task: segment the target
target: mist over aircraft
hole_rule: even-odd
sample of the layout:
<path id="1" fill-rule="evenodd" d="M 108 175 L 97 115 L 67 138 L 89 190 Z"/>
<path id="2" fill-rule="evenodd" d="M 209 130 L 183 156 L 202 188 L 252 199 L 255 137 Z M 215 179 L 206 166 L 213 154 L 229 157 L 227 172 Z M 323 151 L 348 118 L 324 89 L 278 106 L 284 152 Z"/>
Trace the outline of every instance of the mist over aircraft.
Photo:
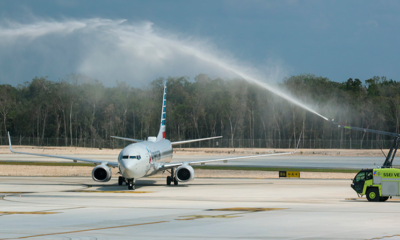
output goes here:
<path id="1" fill-rule="evenodd" d="M 192 165 L 231 160 L 272 156 L 291 154 L 296 153 L 300 140 L 299 140 L 296 149 L 292 152 L 277 153 L 214 159 L 194 161 L 176 162 L 172 162 L 173 152 L 172 146 L 193 142 L 222 138 L 222 136 L 218 136 L 205 138 L 172 142 L 166 139 L 166 109 L 167 83 L 165 80 L 164 85 L 162 104 L 160 127 L 157 137 L 148 137 L 146 141 L 116 136 L 112 136 L 112 138 L 120 139 L 133 142 L 124 148 L 118 156 L 117 162 L 113 162 L 91 159 L 87 159 L 54 155 L 41 154 L 13 151 L 10 134 L 8 132 L 10 151 L 13 153 L 39 156 L 66 159 L 76 161 L 92 163 L 96 165 L 92 171 L 92 180 L 99 182 L 107 182 L 111 180 L 111 168 L 118 168 L 119 172 L 118 185 L 127 184 L 129 190 L 135 190 L 135 180 L 141 178 L 150 176 L 166 171 L 170 173 L 166 180 L 166 185 L 178 185 L 179 182 L 187 182 L 192 181 L 195 177 L 195 172 Z"/>

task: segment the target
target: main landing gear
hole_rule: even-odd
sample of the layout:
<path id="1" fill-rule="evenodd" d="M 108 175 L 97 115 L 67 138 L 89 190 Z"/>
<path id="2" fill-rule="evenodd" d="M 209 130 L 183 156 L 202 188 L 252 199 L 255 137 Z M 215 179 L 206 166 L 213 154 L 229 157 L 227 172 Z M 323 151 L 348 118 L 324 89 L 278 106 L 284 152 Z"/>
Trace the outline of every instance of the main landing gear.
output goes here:
<path id="1" fill-rule="evenodd" d="M 171 169 L 171 176 L 169 176 L 166 178 L 167 184 L 167 185 L 171 185 L 172 180 L 174 183 L 174 185 L 178 185 L 178 181 L 174 175 L 174 169 Z"/>
<path id="2" fill-rule="evenodd" d="M 118 181 L 118 185 L 124 185 L 122 184 L 126 181 L 125 180 L 122 176 L 119 176 Z"/>

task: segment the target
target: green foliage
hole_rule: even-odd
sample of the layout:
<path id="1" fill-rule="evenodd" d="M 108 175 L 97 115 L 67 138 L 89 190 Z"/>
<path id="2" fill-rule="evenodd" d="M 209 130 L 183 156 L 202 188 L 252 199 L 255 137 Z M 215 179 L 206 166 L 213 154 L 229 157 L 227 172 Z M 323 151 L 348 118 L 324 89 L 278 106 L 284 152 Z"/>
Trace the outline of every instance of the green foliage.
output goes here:
<path id="1" fill-rule="evenodd" d="M 134 88 L 123 82 L 119 82 L 113 87 L 106 87 L 98 80 L 79 75 L 69 75 L 64 79 L 57 81 L 36 77 L 31 81 L 17 87 L 6 85 L 0 85 L 0 136 L 6 136 L 7 129 L 15 136 L 39 138 L 42 143 L 44 138 L 56 138 L 64 145 L 73 145 L 72 139 L 93 139 L 100 142 L 114 135 L 142 139 L 157 135 L 160 121 L 163 78 L 156 79 L 145 88 Z M 200 74 L 192 80 L 187 77 L 168 77 L 167 82 L 168 91 L 167 100 L 167 138 L 175 140 L 221 135 L 230 140 L 232 145 L 234 139 L 250 139 L 255 146 L 255 139 L 264 139 L 262 147 L 268 147 L 278 139 L 289 139 L 303 131 L 305 139 L 321 139 L 360 140 L 361 146 L 363 140 L 372 139 L 370 135 L 357 132 L 333 129 L 331 125 L 317 116 L 254 84 L 235 79 L 230 80 L 212 79 L 204 74 Z M 310 74 L 303 74 L 285 79 L 282 83 L 275 84 L 277 88 L 285 89 L 297 98 L 322 114 L 345 124 L 382 130 L 392 132 L 400 132 L 400 83 L 382 77 L 376 77 L 366 80 L 364 85 L 359 79 L 350 78 L 342 83 L 336 82 Z"/>

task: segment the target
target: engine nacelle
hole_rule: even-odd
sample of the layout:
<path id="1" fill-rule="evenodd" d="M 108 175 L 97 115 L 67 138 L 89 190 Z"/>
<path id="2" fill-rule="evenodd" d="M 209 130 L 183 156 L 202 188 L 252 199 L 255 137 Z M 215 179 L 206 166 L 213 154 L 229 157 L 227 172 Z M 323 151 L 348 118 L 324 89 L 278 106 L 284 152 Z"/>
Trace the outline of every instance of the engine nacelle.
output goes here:
<path id="1" fill-rule="evenodd" d="M 112 175 L 111 170 L 108 166 L 104 165 L 97 165 L 92 171 L 92 177 L 94 181 L 102 182 L 106 182 L 110 180 Z"/>
<path id="2" fill-rule="evenodd" d="M 176 169 L 175 175 L 176 179 L 180 182 L 186 182 L 191 181 L 193 180 L 195 176 L 194 169 L 189 165 L 182 165 Z"/>

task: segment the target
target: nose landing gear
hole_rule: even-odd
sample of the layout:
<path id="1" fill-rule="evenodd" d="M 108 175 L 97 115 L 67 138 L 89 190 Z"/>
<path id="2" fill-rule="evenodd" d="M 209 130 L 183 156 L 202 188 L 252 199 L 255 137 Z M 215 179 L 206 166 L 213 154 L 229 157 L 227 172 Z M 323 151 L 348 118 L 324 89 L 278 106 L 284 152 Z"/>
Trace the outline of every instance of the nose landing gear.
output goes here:
<path id="1" fill-rule="evenodd" d="M 174 183 L 174 185 L 178 185 L 178 181 L 174 175 L 174 169 L 171 169 L 171 176 L 168 176 L 166 179 L 167 185 L 171 185 L 172 180 Z"/>
<path id="2" fill-rule="evenodd" d="M 135 188 L 134 179 L 127 179 L 127 183 L 129 191 L 130 190 L 134 190 Z"/>

